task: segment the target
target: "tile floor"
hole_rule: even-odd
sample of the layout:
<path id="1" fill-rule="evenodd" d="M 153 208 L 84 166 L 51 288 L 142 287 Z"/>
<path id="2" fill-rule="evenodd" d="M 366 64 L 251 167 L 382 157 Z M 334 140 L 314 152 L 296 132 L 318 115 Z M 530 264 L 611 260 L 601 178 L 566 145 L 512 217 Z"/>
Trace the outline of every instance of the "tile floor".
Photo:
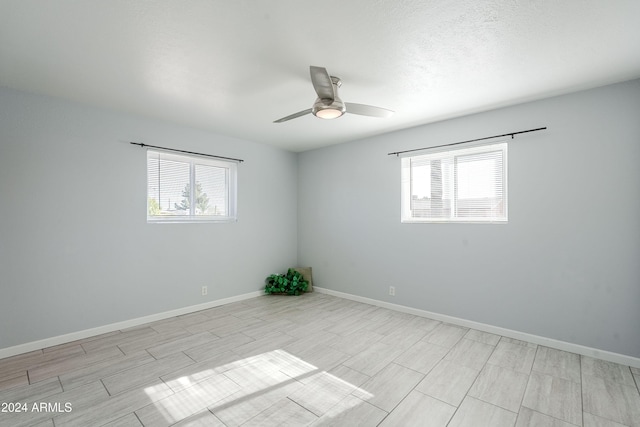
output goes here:
<path id="1" fill-rule="evenodd" d="M 640 370 L 428 319 L 313 292 L 300 297 L 265 296 L 0 360 L 0 426 L 304 426 L 327 426 L 572 427 L 640 427 Z"/>

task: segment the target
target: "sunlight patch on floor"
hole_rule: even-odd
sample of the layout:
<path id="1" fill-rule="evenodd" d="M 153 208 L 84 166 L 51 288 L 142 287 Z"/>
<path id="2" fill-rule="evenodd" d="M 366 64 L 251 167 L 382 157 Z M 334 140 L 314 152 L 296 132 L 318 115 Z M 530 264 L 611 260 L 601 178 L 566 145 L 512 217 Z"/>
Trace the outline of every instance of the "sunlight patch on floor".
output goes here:
<path id="1" fill-rule="evenodd" d="M 372 398 L 371 394 L 344 380 L 318 368 L 283 350 L 279 349 L 242 359 L 208 369 L 204 369 L 166 382 L 172 389 L 180 391 L 164 399 L 157 401 L 145 411 L 139 411 L 139 416 L 144 419 L 151 420 L 155 419 L 170 423 L 174 423 L 208 408 L 225 423 L 240 424 L 247 421 L 284 398 L 288 398 L 319 417 L 331 410 L 331 416 L 348 409 L 360 402 Z M 337 405 L 357 389 L 359 400 L 352 399 L 350 405 Z M 154 395 L 154 386 L 145 389 L 148 395 Z"/>

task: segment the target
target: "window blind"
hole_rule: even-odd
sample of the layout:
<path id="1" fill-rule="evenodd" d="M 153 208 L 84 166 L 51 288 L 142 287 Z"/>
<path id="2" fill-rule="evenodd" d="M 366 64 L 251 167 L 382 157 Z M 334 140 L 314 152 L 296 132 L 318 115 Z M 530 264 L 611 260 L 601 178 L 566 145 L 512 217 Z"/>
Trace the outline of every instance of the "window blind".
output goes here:
<path id="1" fill-rule="evenodd" d="M 235 202 L 236 163 L 193 156 L 180 155 L 154 150 L 147 150 L 147 221 L 182 221 L 197 220 L 220 221 L 235 220 L 236 213 Z"/>
<path id="2" fill-rule="evenodd" d="M 500 143 L 446 151 L 416 156 L 402 157 L 402 222 L 480 221 L 484 222 L 507 221 L 507 143 Z"/>

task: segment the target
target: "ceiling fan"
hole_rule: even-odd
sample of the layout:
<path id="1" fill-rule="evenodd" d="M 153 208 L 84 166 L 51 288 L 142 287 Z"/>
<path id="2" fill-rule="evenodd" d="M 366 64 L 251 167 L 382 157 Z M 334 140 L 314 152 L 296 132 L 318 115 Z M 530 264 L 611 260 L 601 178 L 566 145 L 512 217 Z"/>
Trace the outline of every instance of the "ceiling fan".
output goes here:
<path id="1" fill-rule="evenodd" d="M 310 113 L 317 117 L 324 119 L 334 119 L 340 117 L 346 113 L 375 117 L 390 117 L 394 112 L 390 110 L 373 106 L 361 104 L 343 102 L 338 95 L 338 89 L 343 84 L 338 77 L 330 76 L 324 67 L 310 66 L 310 74 L 312 83 L 318 97 L 311 108 L 287 116 L 274 121 L 274 123 L 280 123 L 306 115 Z"/>

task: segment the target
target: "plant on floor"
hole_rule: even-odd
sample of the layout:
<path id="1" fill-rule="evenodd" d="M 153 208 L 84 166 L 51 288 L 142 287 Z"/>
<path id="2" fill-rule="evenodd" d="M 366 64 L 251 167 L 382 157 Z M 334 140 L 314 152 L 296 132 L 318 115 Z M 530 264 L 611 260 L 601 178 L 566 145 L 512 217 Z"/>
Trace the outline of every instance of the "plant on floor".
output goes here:
<path id="1" fill-rule="evenodd" d="M 278 294 L 299 295 L 307 290 L 308 285 L 308 281 L 304 279 L 301 273 L 291 268 L 289 268 L 286 274 L 272 274 L 266 278 L 265 294 Z"/>

